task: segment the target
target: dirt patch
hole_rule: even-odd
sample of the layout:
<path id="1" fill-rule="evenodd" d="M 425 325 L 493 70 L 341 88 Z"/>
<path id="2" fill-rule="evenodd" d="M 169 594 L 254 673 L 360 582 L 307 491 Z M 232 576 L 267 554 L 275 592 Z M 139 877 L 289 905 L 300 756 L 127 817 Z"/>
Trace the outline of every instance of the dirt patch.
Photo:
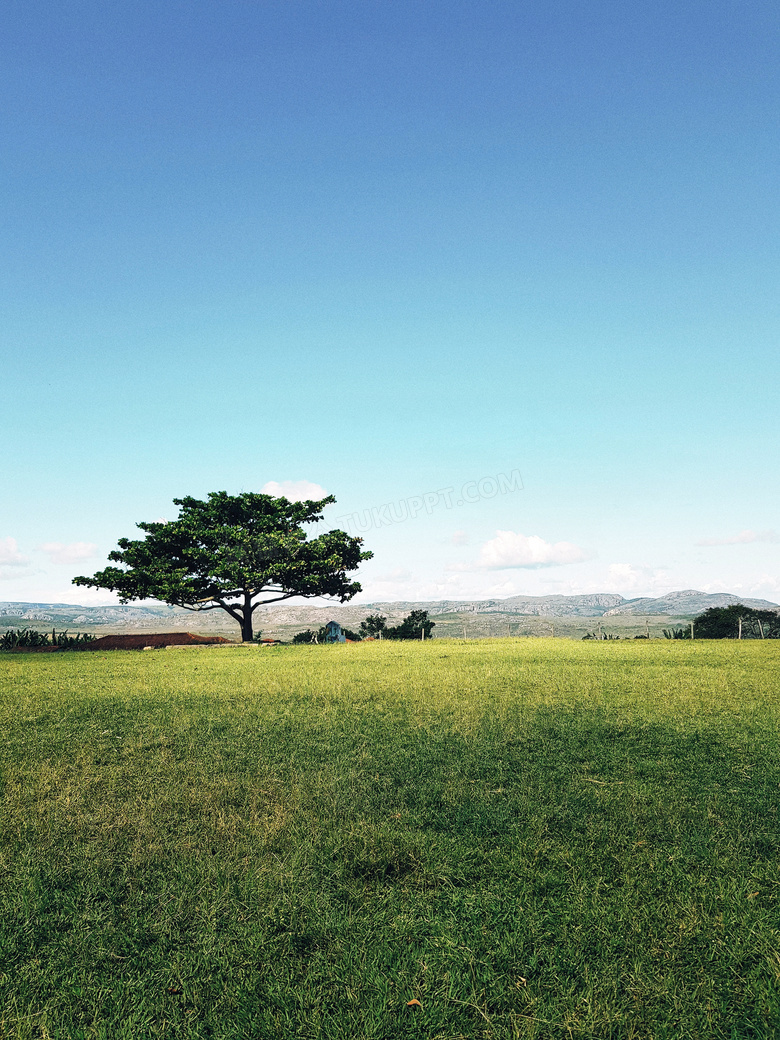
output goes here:
<path id="1" fill-rule="evenodd" d="M 64 647 L 54 646 L 43 646 L 41 647 L 14 647 L 2 652 L 9 653 L 50 653 L 59 652 L 65 649 Z"/>
<path id="2" fill-rule="evenodd" d="M 77 649 L 91 651 L 118 650 L 141 650 L 147 647 L 159 648 L 168 646 L 183 645 L 226 644 L 232 641 L 222 637 L 210 637 L 200 636 L 185 632 L 175 632 L 171 633 L 157 633 L 108 635 L 92 640 Z"/>

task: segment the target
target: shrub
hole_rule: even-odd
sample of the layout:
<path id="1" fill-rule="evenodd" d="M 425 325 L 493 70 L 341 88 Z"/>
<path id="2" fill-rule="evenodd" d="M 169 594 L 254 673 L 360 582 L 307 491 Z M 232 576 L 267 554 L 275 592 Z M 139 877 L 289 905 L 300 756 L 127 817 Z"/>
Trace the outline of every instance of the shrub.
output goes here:
<path id="1" fill-rule="evenodd" d="M 310 628 L 306 630 L 298 633 L 293 637 L 292 642 L 294 644 L 303 644 L 314 643 L 316 635 Z"/>
<path id="2" fill-rule="evenodd" d="M 44 646 L 49 644 L 48 636 L 34 630 L 26 629 L 20 629 L 6 631 L 0 640 L 0 649 L 4 650 L 8 650 L 25 647 L 35 647 Z"/>
<path id="3" fill-rule="evenodd" d="M 53 629 L 50 638 L 48 633 L 43 633 L 30 629 L 19 629 L 6 631 L 0 638 L 0 650 L 6 651 L 21 648 L 31 648 L 50 646 L 54 646 L 66 649 L 76 649 L 93 640 L 95 636 L 88 634 L 77 634 L 73 636 L 69 636 L 66 631 L 58 633 Z"/>

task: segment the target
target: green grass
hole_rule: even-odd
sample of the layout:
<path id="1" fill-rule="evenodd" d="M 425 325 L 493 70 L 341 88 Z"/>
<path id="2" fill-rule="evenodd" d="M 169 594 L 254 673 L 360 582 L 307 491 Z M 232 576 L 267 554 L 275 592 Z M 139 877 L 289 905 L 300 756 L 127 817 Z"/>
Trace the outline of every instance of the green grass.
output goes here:
<path id="1" fill-rule="evenodd" d="M 763 1038 L 780 1036 L 780 743 L 777 645 L 770 642 L 577 643 L 558 641 L 433 642 L 428 643 L 3 656 L 0 665 L 0 1037 L 27 1038 L 388 1038 Z"/>

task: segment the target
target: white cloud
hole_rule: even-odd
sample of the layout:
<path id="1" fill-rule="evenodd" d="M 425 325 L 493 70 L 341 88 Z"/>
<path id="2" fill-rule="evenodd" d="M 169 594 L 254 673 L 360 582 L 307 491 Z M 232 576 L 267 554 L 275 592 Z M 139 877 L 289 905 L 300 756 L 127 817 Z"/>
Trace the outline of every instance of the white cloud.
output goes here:
<path id="1" fill-rule="evenodd" d="M 0 581 L 12 581 L 18 579 L 25 579 L 35 572 L 28 557 L 19 552 L 16 540 L 12 537 L 0 538 Z"/>
<path id="2" fill-rule="evenodd" d="M 16 540 L 10 536 L 0 540 L 0 567 L 23 567 L 30 563 L 29 559 L 19 552 Z"/>
<path id="3" fill-rule="evenodd" d="M 743 584 L 735 580 L 731 581 L 716 578 L 710 581 L 700 583 L 700 591 L 710 594 L 719 593 L 744 594 L 745 590 Z"/>
<path id="4" fill-rule="evenodd" d="M 48 555 L 52 564 L 69 564 L 80 560 L 92 558 L 97 555 L 97 544 L 85 542 L 77 542 L 66 544 L 59 542 L 50 542 L 40 545 L 40 550 Z"/>
<path id="5" fill-rule="evenodd" d="M 609 566 L 607 579 L 598 591 L 613 592 L 621 594 L 628 594 L 628 598 L 647 595 L 652 596 L 662 595 L 670 591 L 672 587 L 668 572 L 643 565 L 633 565 L 625 563 L 616 563 Z"/>
<path id="6" fill-rule="evenodd" d="M 423 573 L 415 568 L 398 567 L 373 573 L 377 561 L 372 561 L 362 566 L 359 578 L 364 590 L 353 601 L 356 605 L 386 601 L 391 602 L 403 601 L 435 601 L 451 599 L 463 599 L 482 598 L 478 584 L 471 588 L 474 579 L 469 575 L 465 580 L 459 575 L 443 575 L 434 573 Z"/>
<path id="7" fill-rule="evenodd" d="M 708 593 L 719 593 L 723 592 L 750 597 L 768 599 L 775 602 L 780 598 L 780 576 L 764 573 L 746 581 L 730 580 L 715 580 L 701 584 L 701 590 Z"/>
<path id="8" fill-rule="evenodd" d="M 397 567 L 390 571 L 378 574 L 371 579 L 375 582 L 388 584 L 391 583 L 405 583 L 412 580 L 413 576 L 412 572 L 407 569 Z"/>
<path id="9" fill-rule="evenodd" d="M 465 530 L 458 530 L 453 533 L 451 540 L 452 544 L 458 546 L 468 545 L 469 537 Z"/>
<path id="10" fill-rule="evenodd" d="M 577 563 L 590 558 L 584 550 L 570 542 L 549 543 L 537 535 L 527 536 L 512 531 L 498 530 L 495 537 L 482 546 L 477 564 L 480 569 L 536 568 Z"/>
<path id="11" fill-rule="evenodd" d="M 751 594 L 757 597 L 765 598 L 769 598 L 776 602 L 780 596 L 780 577 L 775 575 L 763 574 L 754 580 L 750 587 Z"/>
<path id="12" fill-rule="evenodd" d="M 758 532 L 747 529 L 736 535 L 720 538 L 702 539 L 696 542 L 696 546 L 705 546 L 709 547 L 726 545 L 747 544 L 759 542 L 772 543 L 778 542 L 780 539 L 774 530 L 767 530 Z"/>
<path id="13" fill-rule="evenodd" d="M 260 489 L 261 493 L 279 497 L 284 497 L 291 501 L 320 500 L 328 496 L 328 492 L 316 483 L 304 480 L 288 480 L 279 482 L 275 481 L 269 481 Z"/>

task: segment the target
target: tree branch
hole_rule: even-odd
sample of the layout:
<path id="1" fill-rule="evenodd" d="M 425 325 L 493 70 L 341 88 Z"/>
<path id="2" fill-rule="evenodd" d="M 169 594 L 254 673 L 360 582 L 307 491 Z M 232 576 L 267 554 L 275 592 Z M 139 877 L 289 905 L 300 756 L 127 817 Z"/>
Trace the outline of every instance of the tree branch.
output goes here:
<path id="1" fill-rule="evenodd" d="M 229 597 L 243 595 L 244 590 L 240 589 L 227 591 L 220 593 L 221 597 Z M 219 603 L 217 596 L 212 595 L 196 601 L 196 603 L 208 603 L 215 600 Z"/>
<path id="2" fill-rule="evenodd" d="M 251 606 L 252 613 L 258 607 L 266 604 L 280 601 L 286 599 L 296 597 L 294 596 L 302 594 L 292 592 L 269 599 L 259 600 Z M 303 596 L 300 598 L 308 598 Z"/>
<path id="3" fill-rule="evenodd" d="M 239 623 L 243 628 L 244 616 L 244 608 L 240 607 L 232 607 L 226 604 L 221 601 L 217 601 L 218 605 Z"/>
<path id="4" fill-rule="evenodd" d="M 183 603 L 177 605 L 192 612 L 204 612 L 222 608 L 240 624 L 243 622 L 243 615 L 237 611 L 244 609 L 242 608 L 235 608 L 218 601 L 207 605 L 201 605 L 193 606 Z M 206 601 L 200 601 L 201 604 Z"/>

